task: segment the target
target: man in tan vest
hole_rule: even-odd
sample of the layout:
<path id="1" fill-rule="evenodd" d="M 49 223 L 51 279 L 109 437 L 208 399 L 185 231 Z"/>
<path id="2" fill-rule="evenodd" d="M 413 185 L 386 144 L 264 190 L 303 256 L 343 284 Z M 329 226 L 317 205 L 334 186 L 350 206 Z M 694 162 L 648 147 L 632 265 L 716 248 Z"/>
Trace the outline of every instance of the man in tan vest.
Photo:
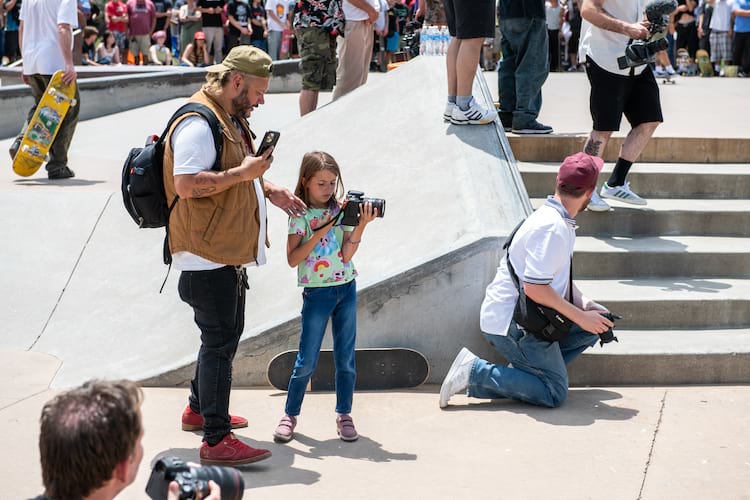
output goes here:
<path id="1" fill-rule="evenodd" d="M 222 63 L 207 68 L 207 84 L 190 98 L 191 102 L 202 103 L 212 110 L 223 127 L 223 143 L 219 171 L 211 170 L 217 157 L 212 134 L 207 121 L 197 114 L 188 114 L 175 121 L 165 141 L 164 180 L 167 200 L 179 198 L 171 214 L 169 224 L 169 244 L 174 267 L 182 271 L 178 286 L 180 298 L 193 308 L 195 321 L 201 332 L 201 344 L 188 405 L 182 414 L 182 429 L 204 431 L 200 457 L 202 464 L 235 466 L 269 458 L 271 451 L 252 448 L 236 438 L 231 429 L 248 426 L 245 418 L 229 415 L 232 363 L 244 325 L 247 278 L 245 267 L 266 263 L 266 198 L 290 215 L 303 213 L 306 205 L 288 190 L 263 179 L 273 160 L 271 148 L 257 158 L 246 118 L 262 103 L 270 81 L 272 61 L 268 55 L 255 47 L 242 45 L 232 49 Z"/>

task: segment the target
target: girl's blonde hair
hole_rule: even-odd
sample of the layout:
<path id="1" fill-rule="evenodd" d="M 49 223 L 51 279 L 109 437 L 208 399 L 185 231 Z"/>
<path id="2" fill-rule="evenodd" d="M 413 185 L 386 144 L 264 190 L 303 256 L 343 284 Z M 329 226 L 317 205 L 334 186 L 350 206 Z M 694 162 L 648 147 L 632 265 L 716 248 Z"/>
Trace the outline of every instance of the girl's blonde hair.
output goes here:
<path id="1" fill-rule="evenodd" d="M 318 171 L 327 170 L 337 176 L 337 183 L 336 188 L 328 203 L 331 205 L 336 204 L 344 196 L 344 188 L 339 166 L 336 161 L 330 154 L 320 151 L 307 152 L 303 157 L 300 169 L 297 185 L 295 189 L 295 195 L 301 199 L 308 207 L 310 204 L 304 184 L 312 178 Z"/>

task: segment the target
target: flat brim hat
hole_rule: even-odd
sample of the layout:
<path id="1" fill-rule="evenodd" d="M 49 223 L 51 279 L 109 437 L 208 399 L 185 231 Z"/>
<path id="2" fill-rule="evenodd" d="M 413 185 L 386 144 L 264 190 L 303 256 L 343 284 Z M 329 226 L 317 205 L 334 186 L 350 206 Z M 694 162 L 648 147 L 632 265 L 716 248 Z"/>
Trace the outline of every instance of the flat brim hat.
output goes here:
<path id="1" fill-rule="evenodd" d="M 272 73 L 272 59 L 266 52 L 256 47 L 248 45 L 240 45 L 231 49 L 230 51 L 221 63 L 207 67 L 206 71 L 210 73 L 218 73 L 229 70 L 234 70 L 249 75 L 268 78 Z"/>
<path id="2" fill-rule="evenodd" d="M 580 152 L 573 155 L 566 157 L 560 166 L 557 177 L 557 185 L 564 188 L 569 191 L 581 189 L 586 190 L 596 186 L 599 174 L 603 166 L 603 159 Z"/>

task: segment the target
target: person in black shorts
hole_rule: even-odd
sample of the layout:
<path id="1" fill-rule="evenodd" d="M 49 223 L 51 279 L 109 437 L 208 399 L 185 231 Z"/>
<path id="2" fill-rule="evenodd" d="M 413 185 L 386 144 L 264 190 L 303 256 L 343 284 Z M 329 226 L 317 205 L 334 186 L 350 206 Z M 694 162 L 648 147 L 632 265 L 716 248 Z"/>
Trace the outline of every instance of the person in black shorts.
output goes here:
<path id="1" fill-rule="evenodd" d="M 447 54 L 448 101 L 443 116 L 445 120 L 457 125 L 492 123 L 498 115 L 494 109 L 490 110 L 484 108 L 473 98 L 472 91 L 474 77 L 479 61 L 484 39 L 494 37 L 495 31 L 495 17 L 494 12 L 495 0 L 444 0 L 444 4 L 449 32 L 452 37 Z"/>
<path id="2" fill-rule="evenodd" d="M 613 132 L 619 130 L 623 114 L 631 125 L 631 130 L 623 141 L 612 175 L 602 187 L 598 195 L 594 193 L 588 208 L 594 211 L 608 211 L 611 207 L 601 198 L 608 198 L 636 205 L 646 205 L 647 201 L 632 191 L 626 177 L 633 163 L 640 155 L 663 118 L 660 102 L 659 89 L 650 65 L 646 64 L 620 70 L 617 60 L 624 52 L 629 40 L 647 39 L 649 34 L 644 17 L 644 10 L 647 0 L 583 0 L 581 14 L 585 22 L 582 31 L 579 58 L 585 65 L 587 75 L 591 86 L 590 105 L 593 127 L 584 148 L 584 153 L 601 157 Z"/>

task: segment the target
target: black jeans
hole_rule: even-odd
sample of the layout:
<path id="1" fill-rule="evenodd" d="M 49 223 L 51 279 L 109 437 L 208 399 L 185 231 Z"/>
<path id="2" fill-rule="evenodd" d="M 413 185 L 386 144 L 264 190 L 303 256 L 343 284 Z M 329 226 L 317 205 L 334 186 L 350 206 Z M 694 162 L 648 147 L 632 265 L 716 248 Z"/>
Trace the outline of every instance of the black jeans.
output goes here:
<path id="1" fill-rule="evenodd" d="M 191 382 L 190 407 L 204 417 L 204 441 L 213 446 L 231 431 L 229 412 L 229 404 L 232 374 L 232 364 L 244 326 L 245 302 L 247 279 L 244 269 L 226 266 L 215 270 L 205 271 L 182 271 L 178 286 L 180 298 L 193 308 L 195 321 L 201 331 L 201 345 L 197 359 L 195 375 Z"/>

